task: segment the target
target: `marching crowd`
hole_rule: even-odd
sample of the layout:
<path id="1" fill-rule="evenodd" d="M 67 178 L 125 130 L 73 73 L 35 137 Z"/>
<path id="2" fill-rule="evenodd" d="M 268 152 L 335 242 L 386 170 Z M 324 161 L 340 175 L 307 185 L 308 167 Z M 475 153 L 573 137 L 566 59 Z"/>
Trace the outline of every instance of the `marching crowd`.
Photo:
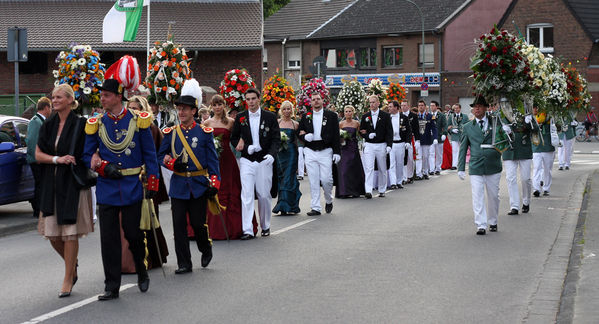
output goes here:
<path id="1" fill-rule="evenodd" d="M 58 84 L 52 92 L 52 99 L 41 98 L 29 129 L 28 158 L 36 179 L 35 215 L 39 217 L 39 231 L 64 260 L 65 273 L 59 297 L 68 297 L 77 281 L 78 239 L 94 230 L 96 202 L 99 206 L 101 252 L 105 277 L 104 293 L 98 297 L 101 301 L 118 298 L 122 272 L 137 272 L 139 289 L 144 293 L 150 287 L 147 269 L 165 264 L 168 249 L 160 226 L 140 227 L 140 222 L 153 223 L 153 214 L 158 219 L 158 204 L 170 198 L 178 275 L 191 272 L 193 267 L 189 245 L 190 237 L 194 239 L 202 255 L 201 267 L 208 266 L 212 258 L 212 239 L 252 239 L 257 235 L 270 236 L 271 214 L 290 215 L 300 213 L 300 181 L 307 172 L 310 189 L 310 216 L 322 215 L 321 190 L 324 197 L 324 213 L 332 213 L 334 197 L 372 199 L 375 190 L 381 199 L 389 189 L 402 189 L 416 181 L 424 181 L 446 169 L 455 170 L 461 179 L 465 179 L 465 163 L 469 163 L 474 216 L 478 235 L 497 230 L 499 178 L 505 166 L 510 200 L 510 215 L 530 212 L 531 196 L 549 196 L 555 147 L 558 151 L 560 169 L 569 170 L 576 120 L 561 124 L 561 140 L 556 140 L 552 122 L 535 113 L 525 116 L 521 123 L 508 125 L 499 120 L 481 96 L 472 105 L 472 118 L 462 113 L 460 103 L 442 108 L 438 102 L 419 100 L 416 108 L 410 109 L 407 101 L 391 101 L 384 108 L 376 95 L 368 97 L 369 110 L 357 118 L 355 107 L 345 106 L 340 114 L 323 106 L 324 98 L 317 92 L 311 94 L 311 110 L 298 115 L 293 103 L 285 101 L 277 114 L 260 108 L 261 91 L 251 88 L 244 95 L 249 109 L 240 113 L 228 112 L 224 98 L 216 94 L 204 109 L 198 83 L 193 79 L 185 82 L 180 98 L 176 102 L 176 115 L 160 110 L 152 99 L 139 96 L 127 98 L 119 81 L 108 78 L 100 88 L 102 107 L 86 120 L 73 112 L 77 106 L 72 87 Z M 505 149 L 499 149 L 495 139 L 500 133 L 509 138 Z M 518 171 L 520 175 L 521 193 L 518 184 Z"/>

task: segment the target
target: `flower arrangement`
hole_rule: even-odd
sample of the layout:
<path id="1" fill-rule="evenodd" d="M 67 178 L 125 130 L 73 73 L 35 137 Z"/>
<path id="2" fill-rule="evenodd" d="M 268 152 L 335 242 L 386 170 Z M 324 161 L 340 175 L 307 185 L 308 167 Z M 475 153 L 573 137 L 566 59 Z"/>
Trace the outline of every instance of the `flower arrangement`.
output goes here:
<path id="1" fill-rule="evenodd" d="M 226 72 L 223 80 L 220 85 L 219 90 L 225 101 L 230 109 L 239 112 L 247 110 L 247 104 L 245 98 L 245 94 L 249 88 L 254 88 L 256 87 L 255 83 L 249 73 L 244 69 L 233 69 Z"/>
<path id="2" fill-rule="evenodd" d="M 566 76 L 563 69 L 557 61 L 557 60 L 550 56 L 548 56 L 546 60 L 546 72 L 548 80 L 548 87 L 544 88 L 542 94 L 544 97 L 545 107 L 554 115 L 561 115 L 562 117 L 567 116 L 567 107 L 570 94 L 568 93 Z"/>
<path id="3" fill-rule="evenodd" d="M 348 82 L 345 82 L 337 97 L 336 104 L 338 109 L 343 110 L 345 106 L 350 105 L 354 107 L 358 113 L 363 113 L 366 107 L 364 104 L 366 101 L 366 93 L 361 85 L 358 81 L 352 80 Z"/>
<path id="4" fill-rule="evenodd" d="M 341 129 L 340 130 L 339 132 L 340 134 L 341 145 L 343 146 L 347 144 L 345 143 L 352 138 L 351 137 L 350 133 L 345 130 Z"/>
<path id="5" fill-rule="evenodd" d="M 546 95 L 551 86 L 548 70 L 548 60 L 540 50 L 536 46 L 528 44 L 522 44 L 522 54 L 528 61 L 530 69 L 529 75 L 531 79 L 531 93 L 536 103 L 545 107 Z"/>
<path id="6" fill-rule="evenodd" d="M 104 79 L 105 68 L 104 64 L 100 63 L 100 54 L 87 45 L 71 44 L 66 51 L 61 51 L 54 61 L 58 64 L 58 70 L 53 70 L 53 74 L 56 79 L 54 85 L 64 84 L 68 84 L 72 87 L 75 94 L 75 99 L 78 100 L 82 107 L 88 108 L 100 106 L 100 97 L 99 92 L 96 86 L 101 86 Z"/>
<path id="7" fill-rule="evenodd" d="M 190 60 L 186 53 L 185 49 L 179 45 L 173 43 L 172 37 L 165 42 L 155 42 L 148 57 L 148 67 L 147 76 L 143 85 L 150 90 L 151 95 L 155 96 L 157 104 L 162 105 L 174 102 L 180 95 L 184 81 L 190 78 L 191 72 L 189 65 Z"/>
<path id="8" fill-rule="evenodd" d="M 381 80 L 376 78 L 371 80 L 368 86 L 367 97 L 367 98 L 372 95 L 376 95 L 379 99 L 380 105 L 381 108 L 386 107 L 387 103 L 387 94 L 386 96 L 387 89 L 388 88 L 384 87 Z M 367 103 L 367 107 L 369 107 L 368 101 Z"/>
<path id="9" fill-rule="evenodd" d="M 280 131 L 280 135 L 281 143 L 279 150 L 280 151 L 287 150 L 288 148 L 289 137 L 288 136 L 284 131 Z"/>
<path id="10" fill-rule="evenodd" d="M 270 78 L 265 82 L 263 90 L 262 103 L 263 108 L 273 112 L 278 112 L 282 103 L 287 100 L 295 105 L 296 101 L 295 94 L 293 88 L 289 86 L 286 79 L 277 74 Z"/>
<path id="11" fill-rule="evenodd" d="M 301 110 L 307 111 L 311 109 L 311 96 L 312 92 L 317 92 L 321 94 L 323 101 L 323 107 L 327 107 L 329 103 L 329 91 L 326 86 L 325 82 L 320 78 L 313 78 L 308 81 L 303 85 L 297 98 L 297 102 L 298 106 Z"/>
<path id="12" fill-rule="evenodd" d="M 522 94 L 529 91 L 531 84 L 532 78 L 529 74 L 531 70 L 527 57 L 522 53 L 523 41 L 517 38 L 505 30 L 500 30 L 495 26 L 490 32 L 481 36 L 476 42 L 478 46 L 475 55 L 472 57 L 470 67 L 473 72 L 474 84 L 473 89 L 474 95 L 482 95 L 490 104 L 498 102 L 500 97 L 505 97 L 514 102 L 518 102 Z"/>
<path id="13" fill-rule="evenodd" d="M 575 68 L 570 65 L 563 69 L 566 76 L 567 90 L 569 94 L 568 103 L 568 109 L 576 112 L 585 111 L 589 110 L 589 106 L 591 98 L 588 92 L 588 88 L 587 83 L 585 79 Z"/>
<path id="14" fill-rule="evenodd" d="M 223 150 L 222 143 L 222 133 L 221 135 L 215 136 L 214 135 L 213 140 L 216 152 L 218 157 L 220 158 L 220 156 Z"/>
<path id="15" fill-rule="evenodd" d="M 387 96 L 386 98 L 388 102 L 395 100 L 399 102 L 400 102 L 406 98 L 406 90 L 401 84 L 397 83 L 390 83 L 387 92 Z"/>

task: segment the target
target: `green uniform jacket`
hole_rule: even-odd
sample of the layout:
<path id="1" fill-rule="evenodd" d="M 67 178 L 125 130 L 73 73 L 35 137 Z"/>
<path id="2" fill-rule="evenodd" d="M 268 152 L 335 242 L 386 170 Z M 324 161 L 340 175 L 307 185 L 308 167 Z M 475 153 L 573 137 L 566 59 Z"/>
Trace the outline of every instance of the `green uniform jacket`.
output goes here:
<path id="1" fill-rule="evenodd" d="M 447 134 L 447 120 L 445 114 L 437 110 L 436 115 L 431 113 L 433 116 L 437 129 L 437 139 L 439 144 L 442 144 L 441 138 L 442 136 Z"/>
<path id="2" fill-rule="evenodd" d="M 567 125 L 566 123 L 567 130 L 565 132 L 563 131 L 559 133 L 559 137 L 562 141 L 565 137 L 566 140 L 570 140 L 575 137 L 575 132 L 576 126 L 572 126 L 571 124 L 573 120 L 574 119 L 568 118 L 566 121 Z"/>
<path id="3" fill-rule="evenodd" d="M 489 125 L 486 132 L 483 132 L 478 124 L 476 124 L 476 118 L 466 124 L 463 129 L 460 146 L 458 164 L 458 171 L 465 171 L 465 164 L 468 147 L 470 148 L 469 175 L 489 175 L 502 172 L 502 168 L 501 153 L 494 149 L 490 148 L 481 149 L 480 144 L 492 144 L 492 134 L 494 131 L 492 128 L 492 124 L 489 120 Z"/>
<path id="4" fill-rule="evenodd" d="M 28 125 L 26 142 L 27 148 L 27 163 L 31 164 L 36 162 L 35 155 L 36 147 L 38 139 L 40 129 L 44 121 L 37 113 L 30 121 Z"/>
<path id="5" fill-rule="evenodd" d="M 451 142 L 452 141 L 459 141 L 461 136 L 463 132 L 462 130 L 464 125 L 468 123 L 470 121 L 469 120 L 466 114 L 462 113 L 459 113 L 460 117 L 456 114 L 451 113 L 449 116 L 447 124 L 447 133 L 449 134 Z M 450 125 L 453 128 L 457 128 L 459 132 L 454 134 L 450 129 L 449 129 Z"/>
<path id="6" fill-rule="evenodd" d="M 512 148 L 505 151 L 502 156 L 504 160 L 519 160 L 532 159 L 532 147 L 531 136 L 532 132 L 538 132 L 539 128 L 537 124 L 533 120 L 533 126 L 527 123 L 521 124 L 517 124 L 516 127 L 512 127 L 512 130 L 515 136 L 512 144 Z"/>
<path id="7" fill-rule="evenodd" d="M 555 151 L 555 147 L 551 144 L 550 123 L 551 122 L 547 121 L 541 125 L 540 124 L 541 128 L 540 134 L 542 138 L 542 141 L 538 144 L 540 145 L 532 145 L 532 149 L 533 153 L 549 152 L 553 152 Z"/>

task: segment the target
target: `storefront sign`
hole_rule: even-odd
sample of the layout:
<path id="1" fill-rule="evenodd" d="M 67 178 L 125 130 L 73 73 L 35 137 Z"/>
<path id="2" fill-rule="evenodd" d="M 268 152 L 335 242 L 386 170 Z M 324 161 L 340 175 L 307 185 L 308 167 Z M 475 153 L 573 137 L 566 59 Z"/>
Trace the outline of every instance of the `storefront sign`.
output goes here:
<path id="1" fill-rule="evenodd" d="M 404 87 L 416 87 L 420 88 L 424 81 L 427 85 L 427 87 L 440 87 L 440 73 L 426 73 L 423 79 L 422 73 L 400 73 L 398 74 L 362 74 L 340 75 L 327 75 L 325 82 L 328 87 L 333 88 L 339 88 L 343 86 L 343 83 L 353 80 L 360 82 L 363 86 L 367 86 L 373 79 L 377 79 L 381 80 L 384 86 L 388 86 L 391 83 L 399 83 Z"/>

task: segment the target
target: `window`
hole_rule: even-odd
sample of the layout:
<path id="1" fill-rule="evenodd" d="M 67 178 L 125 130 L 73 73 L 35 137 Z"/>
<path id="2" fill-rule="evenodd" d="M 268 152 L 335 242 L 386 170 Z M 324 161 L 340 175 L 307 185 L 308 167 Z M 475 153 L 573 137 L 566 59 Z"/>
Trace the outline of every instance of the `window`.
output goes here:
<path id="1" fill-rule="evenodd" d="M 419 63 L 418 61 L 419 66 L 425 65 L 426 66 L 430 65 L 434 65 L 434 44 L 424 44 L 424 52 L 422 44 L 419 44 Z"/>
<path id="2" fill-rule="evenodd" d="M 17 138 L 15 128 L 12 122 L 13 121 L 8 121 L 6 122 L 0 126 L 0 142 L 11 142 L 17 145 Z"/>
<path id="3" fill-rule="evenodd" d="M 263 48 L 263 70 L 267 70 L 268 66 L 268 52 L 266 48 Z"/>
<path id="4" fill-rule="evenodd" d="M 28 52 L 28 62 L 19 62 L 19 72 L 23 74 L 47 74 L 48 70 L 48 55 L 43 52 Z"/>
<path id="5" fill-rule="evenodd" d="M 360 66 L 361 68 L 372 67 L 376 67 L 376 48 L 360 48 Z"/>
<path id="6" fill-rule="evenodd" d="M 534 24 L 527 26 L 527 39 L 528 43 L 535 46 L 539 48 L 541 52 L 546 53 L 554 53 L 553 30 L 553 25 L 549 24 Z"/>
<path id="7" fill-rule="evenodd" d="M 401 47 L 384 47 L 383 50 L 383 54 L 384 58 L 383 67 L 398 67 L 402 66 L 403 62 L 403 48 Z"/>
<path id="8" fill-rule="evenodd" d="M 354 49 L 348 49 L 342 48 L 340 49 L 322 49 L 322 56 L 324 56 L 326 60 L 327 68 L 356 68 L 356 57 Z"/>
<path id="9" fill-rule="evenodd" d="M 19 142 L 20 147 L 26 147 L 26 141 L 28 126 L 28 122 L 16 121 L 13 123 L 17 126 L 16 127 L 19 137 Z"/>
<path id="10" fill-rule="evenodd" d="M 289 47 L 284 50 L 286 50 L 287 62 L 287 67 L 290 68 L 295 69 L 300 68 L 301 56 L 301 54 L 300 47 Z"/>

